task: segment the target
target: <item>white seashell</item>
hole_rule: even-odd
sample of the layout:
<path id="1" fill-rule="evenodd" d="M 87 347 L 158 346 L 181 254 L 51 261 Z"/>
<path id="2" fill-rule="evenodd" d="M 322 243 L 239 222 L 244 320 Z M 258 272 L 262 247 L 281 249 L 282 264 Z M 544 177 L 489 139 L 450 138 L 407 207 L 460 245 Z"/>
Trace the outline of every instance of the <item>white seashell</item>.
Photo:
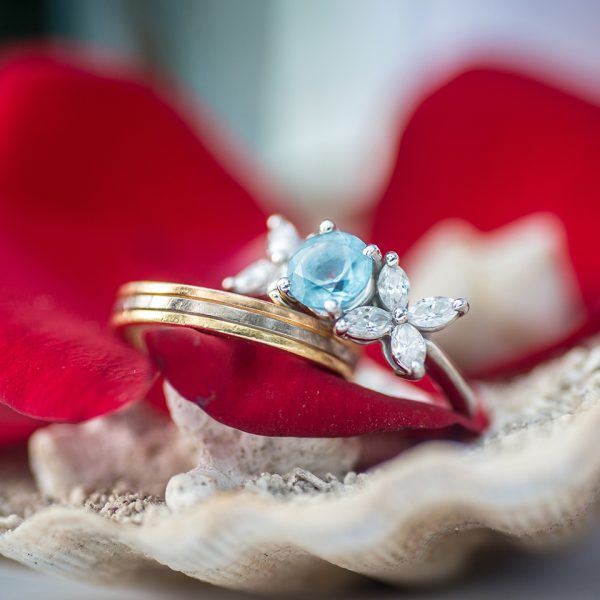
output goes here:
<path id="1" fill-rule="evenodd" d="M 398 266 L 390 266 L 385 264 L 382 268 L 378 278 L 377 287 L 379 297 L 382 303 L 390 312 L 397 308 L 407 308 L 410 290 L 408 277 L 402 268 Z"/>
<path id="2" fill-rule="evenodd" d="M 357 483 L 351 475 L 347 482 L 322 486 L 318 481 L 309 493 L 272 494 L 271 489 L 285 490 L 292 477 L 258 477 L 243 489 L 216 494 L 181 511 L 171 511 L 154 499 L 119 496 L 107 499 L 103 508 L 87 503 L 87 508 L 59 503 L 35 511 L 33 498 L 27 510 L 21 496 L 26 488 L 0 471 L 2 486 L 1 515 L 16 515 L 0 537 L 0 554 L 40 570 L 76 578 L 115 583 L 147 578 L 153 569 L 165 575 L 171 570 L 223 587 L 260 592 L 315 592 L 324 581 L 331 587 L 353 584 L 351 572 L 396 584 L 433 583 L 456 573 L 475 550 L 503 536 L 533 550 L 545 546 L 549 539 L 568 541 L 590 518 L 597 495 L 600 466 L 597 431 L 600 427 L 600 345 L 574 351 L 510 382 L 481 386 L 481 394 L 492 415 L 493 427 L 477 442 L 467 445 L 438 441 L 423 444 L 396 457 Z"/>
<path id="3" fill-rule="evenodd" d="M 81 425 L 55 424 L 39 430 L 31 436 L 29 444 L 30 463 L 38 487 L 44 495 L 55 498 L 67 497 L 76 487 L 92 491 L 99 489 L 120 489 L 141 491 L 162 497 L 167 482 L 173 474 L 193 467 L 195 463 L 191 443 L 179 435 L 176 427 L 154 409 L 142 404 L 137 404 L 107 416 L 91 420 Z"/>
<path id="4" fill-rule="evenodd" d="M 165 383 L 165 394 L 173 420 L 189 443 L 197 446 L 197 466 L 192 471 L 175 476 L 168 484 L 165 495 L 167 505 L 173 510 L 181 510 L 202 501 L 218 490 L 240 488 L 251 478 L 260 476 L 263 472 L 286 473 L 300 467 L 321 477 L 331 473 L 341 476 L 352 469 L 359 459 L 361 448 L 359 440 L 354 438 L 319 439 L 309 438 L 282 438 L 253 435 L 227 427 L 211 418 L 200 408 L 181 397 L 169 384 Z"/>

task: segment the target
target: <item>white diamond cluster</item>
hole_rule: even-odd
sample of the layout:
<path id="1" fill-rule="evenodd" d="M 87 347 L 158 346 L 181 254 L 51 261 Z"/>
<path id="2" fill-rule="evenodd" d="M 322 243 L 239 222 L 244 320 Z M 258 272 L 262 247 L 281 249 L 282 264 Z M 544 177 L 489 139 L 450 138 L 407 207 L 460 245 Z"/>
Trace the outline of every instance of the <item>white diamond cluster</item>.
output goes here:
<path id="1" fill-rule="evenodd" d="M 409 308 L 410 285 L 407 275 L 398 264 L 398 256 L 391 252 L 386 255 L 386 260 L 377 277 L 376 292 L 368 305 L 364 305 L 349 311 L 336 321 L 334 328 L 337 335 L 359 343 L 382 342 L 385 356 L 398 374 L 413 379 L 420 379 L 425 374 L 426 342 L 422 334 L 441 330 L 468 311 L 468 303 L 464 300 L 438 296 L 421 299 Z"/>
<path id="2" fill-rule="evenodd" d="M 297 251 L 303 241 L 294 225 L 283 217 L 279 215 L 272 215 L 267 222 L 268 229 L 266 254 L 268 258 L 262 258 L 252 263 L 236 275 L 225 279 L 222 284 L 224 289 L 237 293 L 250 296 L 267 296 L 269 289 L 273 287 L 279 278 L 285 275 L 287 270 L 287 264 L 292 255 Z"/>

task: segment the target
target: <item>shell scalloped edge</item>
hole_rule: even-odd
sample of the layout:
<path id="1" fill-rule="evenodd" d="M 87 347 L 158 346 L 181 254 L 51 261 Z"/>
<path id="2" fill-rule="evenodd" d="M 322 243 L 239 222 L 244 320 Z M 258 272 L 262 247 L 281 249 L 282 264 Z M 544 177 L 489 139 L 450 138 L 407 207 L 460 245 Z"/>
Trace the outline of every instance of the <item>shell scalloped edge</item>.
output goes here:
<path id="1" fill-rule="evenodd" d="M 163 507 L 140 525 L 112 521 L 82 508 L 47 507 L 0 535 L 0 554 L 43 571 L 99 581 L 122 579 L 161 565 L 208 583 L 241 590 L 278 592 L 300 590 L 310 576 L 327 573 L 325 580 L 343 583 L 355 573 L 393 583 L 429 583 L 454 573 L 466 562 L 474 548 L 500 534 L 533 548 L 552 539 L 566 539 L 585 522 L 590 507 L 596 502 L 600 473 L 597 432 L 600 427 L 600 347 L 562 359 L 564 373 L 544 367 L 558 382 L 575 362 L 581 372 L 569 394 L 557 386 L 554 396 L 561 410 L 538 401 L 538 414 L 546 414 L 544 421 L 533 418 L 529 426 L 514 429 L 506 417 L 484 441 L 471 447 L 445 442 L 427 443 L 405 453 L 370 474 L 365 485 L 347 494 L 304 497 L 283 500 L 247 490 L 224 492 L 177 514 Z M 537 394 L 542 387 L 528 378 L 510 388 L 485 389 L 486 397 L 517 398 L 519 393 Z"/>

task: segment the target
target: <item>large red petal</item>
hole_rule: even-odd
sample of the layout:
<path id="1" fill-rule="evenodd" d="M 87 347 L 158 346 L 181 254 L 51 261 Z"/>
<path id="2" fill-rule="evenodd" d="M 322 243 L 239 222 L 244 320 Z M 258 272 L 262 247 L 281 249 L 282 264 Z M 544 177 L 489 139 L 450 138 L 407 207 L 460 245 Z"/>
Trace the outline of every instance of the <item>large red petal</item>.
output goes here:
<path id="1" fill-rule="evenodd" d="M 210 149 L 193 130 L 152 88 L 142 82 L 95 73 L 51 55 L 27 54 L 4 65 L 0 72 L 0 233 L 11 238 L 27 253 L 38 272 L 46 273 L 44 292 L 59 296 L 61 303 L 87 316 L 106 321 L 117 287 L 127 280 L 145 278 L 217 285 L 225 273 L 222 262 L 264 230 L 264 214 L 252 196 L 221 166 Z"/>
<path id="2" fill-rule="evenodd" d="M 390 182 L 375 215 L 373 238 L 384 248 L 404 252 L 437 222 L 447 218 L 463 218 L 486 232 L 534 212 L 550 212 L 558 216 L 565 226 L 571 257 L 585 301 L 591 313 L 600 310 L 600 271 L 597 267 L 596 246 L 600 184 L 600 107 L 548 85 L 517 74 L 491 69 L 473 69 L 453 78 L 420 102 L 402 134 Z"/>
<path id="3" fill-rule="evenodd" d="M 241 430 L 260 435 L 306 437 L 341 437 L 404 430 L 421 430 L 434 431 L 454 429 L 477 434 L 484 425 L 482 418 L 473 420 L 438 405 L 387 396 L 348 382 L 291 354 L 248 341 L 205 334 L 191 329 L 157 328 L 146 333 L 146 341 L 151 355 L 169 383 L 184 397 L 200 406 L 216 420 Z"/>
<path id="4" fill-rule="evenodd" d="M 142 397 L 152 379 L 152 371 L 147 361 L 132 349 L 125 346 L 108 332 L 101 331 L 96 324 L 67 317 L 46 304 L 47 299 L 41 297 L 35 305 L 20 301 L 0 303 L 0 355 L 2 362 L 0 373 L 0 399 L 19 412 L 49 420 L 81 421 L 114 410 L 129 401 Z"/>
<path id="5" fill-rule="evenodd" d="M 45 424 L 43 421 L 39 421 L 22 415 L 12 410 L 8 407 L 0 403 L 0 447 L 18 443 L 28 438 L 30 434 Z"/>
<path id="6" fill-rule="evenodd" d="M 110 411 L 143 394 L 151 379 L 149 362 L 113 338 L 104 328 L 118 286 L 129 279 L 152 278 L 215 285 L 227 271 L 222 263 L 263 229 L 264 215 L 251 194 L 226 171 L 193 129 L 150 86 L 141 81 L 90 71 L 59 55 L 35 52 L 16 55 L 0 66 L 0 344 L 0 399 L 19 411 L 45 419 L 77 421 Z"/>
<path id="7" fill-rule="evenodd" d="M 384 248 L 405 252 L 437 222 L 450 218 L 464 219 L 483 231 L 489 231 L 535 212 L 552 213 L 560 219 L 565 229 L 570 260 L 576 274 L 588 318 L 574 334 L 565 323 L 564 340 L 555 340 L 550 347 L 542 347 L 533 339 L 528 352 L 492 369 L 496 373 L 507 373 L 526 365 L 530 367 L 556 349 L 567 347 L 583 334 L 598 329 L 600 310 L 600 274 L 596 259 L 596 231 L 599 214 L 597 198 L 600 193 L 600 107 L 551 86 L 518 74 L 487 68 L 470 69 L 452 78 L 419 103 L 401 136 L 390 182 L 375 215 L 373 238 Z M 519 292 L 515 289 L 515 310 L 519 310 Z"/>

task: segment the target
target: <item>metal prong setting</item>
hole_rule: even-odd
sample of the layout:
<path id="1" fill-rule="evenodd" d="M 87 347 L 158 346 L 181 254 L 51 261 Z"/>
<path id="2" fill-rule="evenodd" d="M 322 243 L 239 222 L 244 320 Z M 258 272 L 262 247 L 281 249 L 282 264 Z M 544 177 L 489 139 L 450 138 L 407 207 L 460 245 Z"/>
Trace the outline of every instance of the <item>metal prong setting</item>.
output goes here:
<path id="1" fill-rule="evenodd" d="M 419 380 L 423 378 L 425 374 L 425 368 L 423 364 L 417 363 L 416 362 L 411 365 L 411 370 L 408 376 L 410 379 Z"/>
<path id="2" fill-rule="evenodd" d="M 271 289 L 268 294 L 272 301 L 277 304 L 291 308 L 300 312 L 321 318 L 325 316 L 314 311 L 302 304 L 292 296 L 290 292 L 291 286 L 291 280 L 287 277 L 281 277 L 276 283 L 274 288 Z M 341 316 L 341 313 L 337 316 Z"/>
<path id="3" fill-rule="evenodd" d="M 320 234 L 329 233 L 333 231 L 338 230 L 337 229 L 333 221 L 326 219 L 321 222 L 319 226 L 319 232 Z"/>
<path id="4" fill-rule="evenodd" d="M 393 355 L 391 350 L 391 346 L 388 340 L 382 340 L 381 343 L 383 353 L 388 363 L 393 369 L 396 374 L 404 378 L 411 378 L 411 374 L 409 369 L 404 365 L 398 362 Z"/>
<path id="5" fill-rule="evenodd" d="M 227 277 L 223 279 L 222 284 L 222 288 L 225 290 L 229 291 L 233 289 L 235 285 L 235 278 L 233 277 Z"/>
<path id="6" fill-rule="evenodd" d="M 281 277 L 277 282 L 276 286 L 278 291 L 285 297 L 290 297 L 288 293 L 291 287 L 291 280 L 287 277 Z"/>
<path id="7" fill-rule="evenodd" d="M 340 304 L 336 300 L 331 299 L 324 301 L 324 306 L 325 310 L 329 316 L 333 319 L 338 319 L 342 316 L 342 312 Z"/>
<path id="8" fill-rule="evenodd" d="M 398 307 L 393 310 L 392 317 L 394 325 L 399 325 L 408 322 L 408 311 L 403 308 Z"/>
<path id="9" fill-rule="evenodd" d="M 287 255 L 283 253 L 273 252 L 270 257 L 272 262 L 276 265 L 280 266 L 286 263 L 288 259 Z"/>
<path id="10" fill-rule="evenodd" d="M 286 277 L 282 277 L 272 285 L 268 291 L 268 296 L 275 304 L 292 308 L 296 308 L 296 304 L 288 293 L 291 285 L 290 280 Z"/>
<path id="11" fill-rule="evenodd" d="M 267 221 L 267 225 L 268 229 L 274 229 L 280 226 L 285 219 L 280 215 L 278 214 L 273 214 L 268 217 Z"/>
<path id="12" fill-rule="evenodd" d="M 374 244 L 368 244 L 364 249 L 362 253 L 372 259 L 374 263 L 377 270 L 380 269 L 383 263 L 382 254 L 378 246 Z"/>
<path id="13" fill-rule="evenodd" d="M 281 292 L 278 288 L 279 280 L 272 283 L 267 291 L 268 296 L 272 302 L 280 306 L 289 306 L 288 304 L 282 296 Z"/>
<path id="14" fill-rule="evenodd" d="M 397 267 L 399 264 L 399 258 L 397 253 L 392 251 L 386 253 L 385 258 L 385 262 L 388 267 Z"/>
<path id="15" fill-rule="evenodd" d="M 334 326 L 334 330 L 335 334 L 341 337 L 345 337 L 344 336 L 347 332 L 350 326 L 350 325 L 345 319 L 341 318 L 340 318 L 335 322 Z"/>
<path id="16" fill-rule="evenodd" d="M 409 367 L 396 361 L 394 361 L 397 367 L 396 372 L 400 374 L 404 379 L 415 381 L 422 379 L 425 375 L 425 371 L 424 366 L 416 362 L 415 362 Z"/>
<path id="17" fill-rule="evenodd" d="M 463 316 L 467 314 L 470 308 L 469 303 L 463 298 L 459 298 L 454 301 L 452 305 L 454 309 L 459 315 L 459 316 Z"/>

